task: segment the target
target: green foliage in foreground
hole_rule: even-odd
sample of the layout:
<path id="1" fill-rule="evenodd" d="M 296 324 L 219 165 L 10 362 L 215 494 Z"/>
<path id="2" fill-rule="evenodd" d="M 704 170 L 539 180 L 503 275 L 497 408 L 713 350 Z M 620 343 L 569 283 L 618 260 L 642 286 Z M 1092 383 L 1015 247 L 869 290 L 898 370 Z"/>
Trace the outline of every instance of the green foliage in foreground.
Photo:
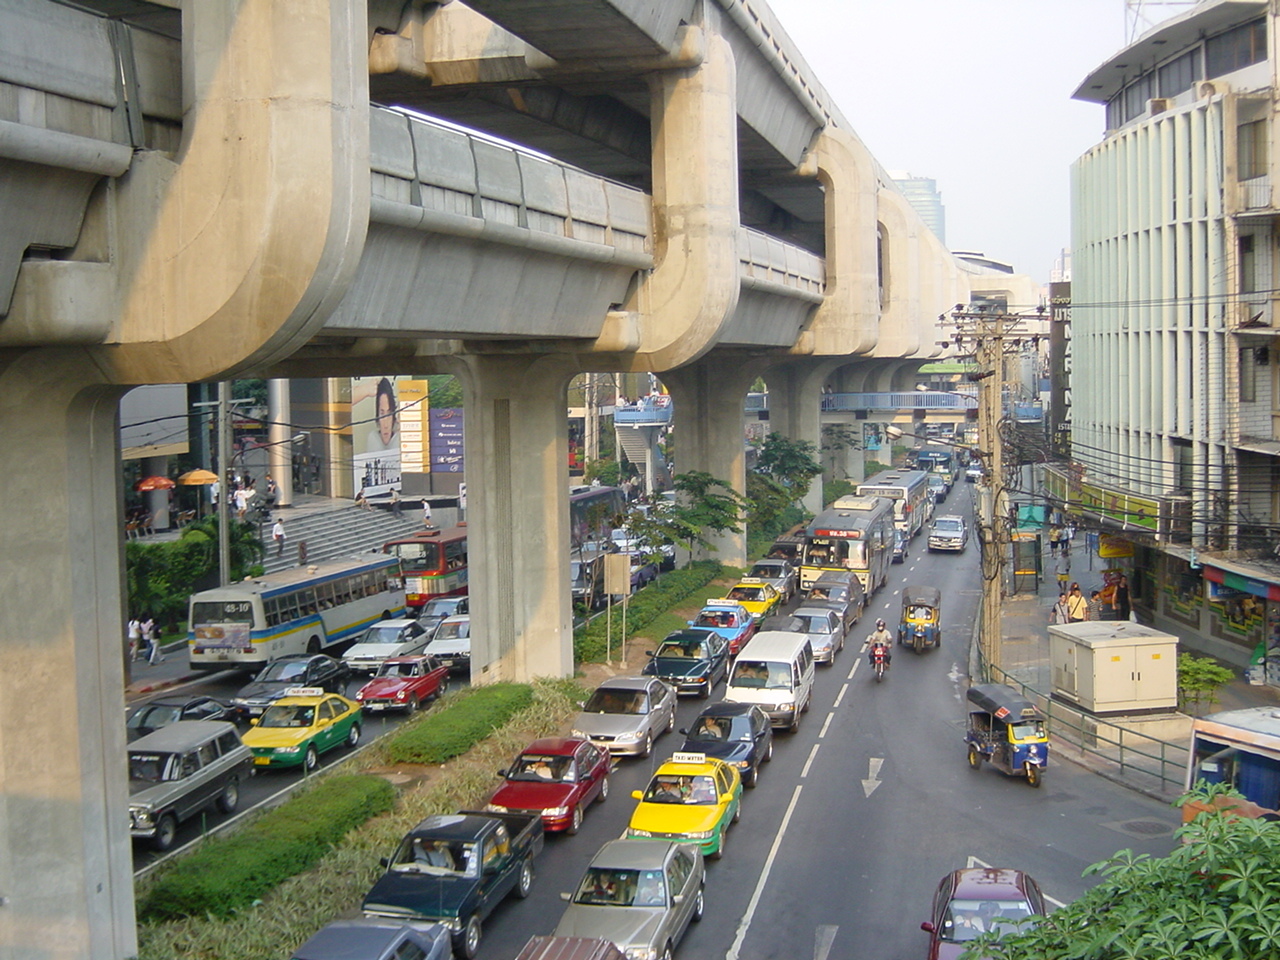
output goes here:
<path id="1" fill-rule="evenodd" d="M 627 620 L 628 632 L 635 633 L 644 629 L 658 617 L 721 574 L 724 569 L 718 562 L 700 561 L 664 575 L 632 596 L 628 602 Z M 575 662 L 599 662 L 604 660 L 607 650 L 607 617 L 599 616 L 574 633 Z M 615 609 L 614 620 L 620 620 L 620 612 Z M 615 638 L 614 649 L 618 647 L 619 640 Z"/>
<path id="2" fill-rule="evenodd" d="M 1186 652 L 1177 654 L 1177 682 L 1179 709 L 1185 712 L 1198 713 L 1202 705 L 1211 706 L 1218 701 L 1217 691 L 1235 678 L 1235 673 L 1209 657 L 1198 657 Z"/>
<path id="3" fill-rule="evenodd" d="M 1280 824 L 1254 819 L 1233 818 L 1217 809 L 1201 814 L 1176 832 L 1181 842 L 1167 857 L 1153 858 L 1124 850 L 1085 871 L 1104 879 L 1076 902 L 1056 911 L 1033 929 L 1003 936 L 999 942 L 976 941 L 963 956 L 964 960 L 986 957 L 1001 960 L 1260 960 L 1280 956 Z M 1182 800 L 1212 801 L 1217 795 L 1240 796 L 1221 787 L 1202 784 Z"/>
<path id="4" fill-rule="evenodd" d="M 498 683 L 461 692 L 446 710 L 434 711 L 419 722 L 406 725 L 389 736 L 382 746 L 382 752 L 390 762 L 441 764 L 461 755 L 509 721 L 517 713 L 533 703 L 533 689 L 526 684 Z"/>
<path id="5" fill-rule="evenodd" d="M 301 792 L 236 833 L 207 840 L 195 853 L 181 859 L 152 885 L 138 906 L 139 919 L 152 922 L 191 916 L 227 917 L 257 901 L 284 880 L 306 870 L 320 860 L 349 830 L 392 808 L 396 790 L 383 778 L 363 775 L 324 777 L 314 788 Z"/>

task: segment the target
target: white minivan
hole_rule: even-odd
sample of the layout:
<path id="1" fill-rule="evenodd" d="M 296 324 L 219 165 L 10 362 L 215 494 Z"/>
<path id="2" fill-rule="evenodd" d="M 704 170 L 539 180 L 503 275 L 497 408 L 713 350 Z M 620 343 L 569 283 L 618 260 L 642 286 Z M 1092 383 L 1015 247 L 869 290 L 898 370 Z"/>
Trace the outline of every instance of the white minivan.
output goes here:
<path id="1" fill-rule="evenodd" d="M 793 632 L 765 631 L 755 635 L 739 653 L 729 677 L 724 699 L 729 702 L 757 704 L 764 710 L 775 727 L 798 729 L 801 713 L 808 710 L 811 702 L 815 671 L 812 647 L 807 637 Z"/>

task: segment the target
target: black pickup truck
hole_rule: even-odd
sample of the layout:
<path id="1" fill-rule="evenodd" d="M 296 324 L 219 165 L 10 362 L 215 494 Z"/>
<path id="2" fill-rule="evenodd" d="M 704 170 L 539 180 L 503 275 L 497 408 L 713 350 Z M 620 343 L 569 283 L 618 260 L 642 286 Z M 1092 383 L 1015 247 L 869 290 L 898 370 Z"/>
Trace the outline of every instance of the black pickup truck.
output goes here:
<path id="1" fill-rule="evenodd" d="M 450 927 L 454 950 L 461 957 L 474 958 L 481 938 L 481 924 L 509 892 L 522 899 L 531 891 L 534 876 L 532 863 L 544 844 L 541 815 L 503 814 L 462 810 L 458 814 L 431 816 L 419 823 L 404 837 L 393 856 L 382 861 L 387 870 L 367 894 L 361 907 L 367 916 L 436 921 Z"/>

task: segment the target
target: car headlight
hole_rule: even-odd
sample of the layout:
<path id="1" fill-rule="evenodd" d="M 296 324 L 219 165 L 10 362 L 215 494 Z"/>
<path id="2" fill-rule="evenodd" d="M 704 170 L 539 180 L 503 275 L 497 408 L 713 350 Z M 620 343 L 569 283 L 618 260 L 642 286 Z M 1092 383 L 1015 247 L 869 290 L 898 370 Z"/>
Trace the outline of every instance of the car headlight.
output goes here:
<path id="1" fill-rule="evenodd" d="M 358 701 L 363 701 L 364 697 L 364 693 L 362 689 L 355 694 L 355 699 Z"/>
<path id="2" fill-rule="evenodd" d="M 743 770 L 749 769 L 751 766 L 750 760 L 741 760 L 733 762 L 733 766 Z"/>
<path id="3" fill-rule="evenodd" d="M 407 690 L 401 690 L 397 692 L 396 697 L 397 700 L 403 700 L 407 698 Z"/>
<path id="4" fill-rule="evenodd" d="M 457 917 L 453 918 L 449 918 L 438 921 L 453 933 L 457 933 L 461 931 L 462 927 L 461 921 Z"/>
<path id="5" fill-rule="evenodd" d="M 244 698 L 233 698 L 231 701 L 232 704 L 236 706 L 247 706 L 250 702 Z"/>
<path id="6" fill-rule="evenodd" d="M 641 738 L 642 734 L 638 732 L 631 732 L 620 734 L 615 739 L 622 742 L 629 741 L 637 741 Z"/>
<path id="7" fill-rule="evenodd" d="M 135 825 L 139 827 L 148 827 L 152 825 L 152 810 L 140 807 L 131 807 L 130 813 Z"/>
<path id="8" fill-rule="evenodd" d="M 294 746 L 290 747 L 280 747 L 274 748 L 274 754 L 296 754 L 302 750 L 302 746 Z"/>
<path id="9" fill-rule="evenodd" d="M 650 831 L 632 828 L 628 828 L 627 836 L 635 838 L 648 838 L 652 837 L 652 833 Z"/>
<path id="10" fill-rule="evenodd" d="M 715 829 L 710 830 L 694 831 L 685 832 L 684 836 L 690 839 L 699 840 L 711 839 L 716 833 Z"/>
<path id="11" fill-rule="evenodd" d="M 781 712 L 794 712 L 796 705 L 789 703 L 778 704 L 778 710 Z"/>
<path id="12" fill-rule="evenodd" d="M 657 960 L 659 954 L 656 948 L 649 946 L 641 947 L 629 947 L 624 950 L 624 954 L 627 960 Z"/>
<path id="13" fill-rule="evenodd" d="M 566 816 L 570 809 L 566 806 L 559 806 L 557 807 L 544 808 L 541 812 L 543 817 L 559 817 Z"/>
<path id="14" fill-rule="evenodd" d="M 571 729 L 571 737 L 576 738 L 583 739 L 587 739 L 587 735 L 582 731 L 578 729 Z"/>
<path id="15" fill-rule="evenodd" d="M 500 805 L 489 803 L 484 808 L 487 812 L 501 813 L 505 813 L 509 812 L 507 807 Z"/>

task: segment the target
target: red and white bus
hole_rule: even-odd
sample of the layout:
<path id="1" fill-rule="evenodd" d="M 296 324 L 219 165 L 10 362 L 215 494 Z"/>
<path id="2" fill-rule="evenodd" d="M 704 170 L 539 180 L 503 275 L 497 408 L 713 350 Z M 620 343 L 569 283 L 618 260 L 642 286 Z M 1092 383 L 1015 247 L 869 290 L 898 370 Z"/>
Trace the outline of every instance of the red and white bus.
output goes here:
<path id="1" fill-rule="evenodd" d="M 389 541 L 383 545 L 383 552 L 399 558 L 404 577 L 406 606 L 418 611 L 434 598 L 452 595 L 464 595 L 468 593 L 468 563 L 467 530 L 464 526 L 438 530 L 426 530 Z"/>

